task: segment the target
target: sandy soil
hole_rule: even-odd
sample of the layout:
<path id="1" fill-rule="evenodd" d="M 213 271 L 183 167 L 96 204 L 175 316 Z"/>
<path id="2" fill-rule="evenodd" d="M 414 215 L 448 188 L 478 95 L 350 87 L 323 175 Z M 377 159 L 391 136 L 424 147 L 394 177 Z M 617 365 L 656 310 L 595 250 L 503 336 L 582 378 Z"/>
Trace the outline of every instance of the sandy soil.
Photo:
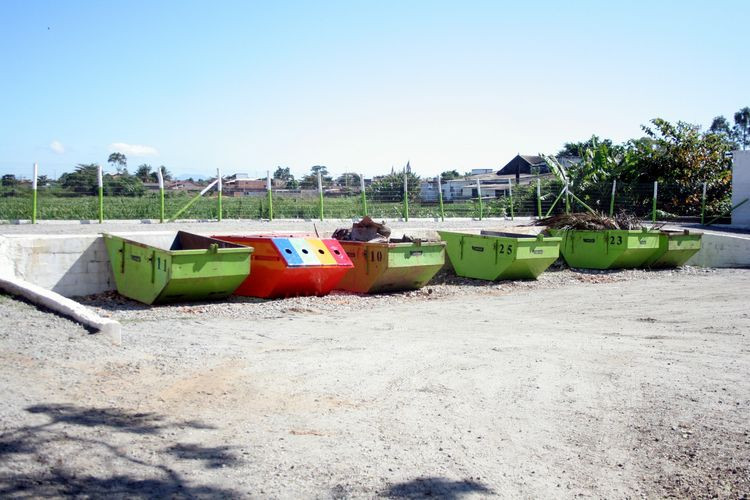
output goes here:
<path id="1" fill-rule="evenodd" d="M 580 495 L 611 498 L 680 496 L 737 498 L 750 493 L 750 307 L 750 270 L 588 274 L 562 271 L 533 284 L 442 283 L 432 293 L 400 294 L 379 298 L 334 296 L 319 301 L 298 299 L 260 303 L 233 303 L 227 309 L 198 306 L 175 306 L 147 311 L 107 305 L 107 298 L 89 299 L 123 321 L 124 346 L 117 348 L 66 320 L 0 295 L 0 388 L 0 497 L 47 495 L 306 498 L 386 497 L 571 497 Z M 266 305 L 279 314 L 242 313 Z"/>

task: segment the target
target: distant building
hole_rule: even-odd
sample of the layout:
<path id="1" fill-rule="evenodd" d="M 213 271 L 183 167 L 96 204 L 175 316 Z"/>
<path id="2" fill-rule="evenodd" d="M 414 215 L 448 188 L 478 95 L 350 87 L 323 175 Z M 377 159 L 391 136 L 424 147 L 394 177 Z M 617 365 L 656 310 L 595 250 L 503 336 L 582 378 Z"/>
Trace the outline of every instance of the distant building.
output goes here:
<path id="1" fill-rule="evenodd" d="M 554 172 L 544 159 L 543 157 L 536 155 L 522 155 L 518 154 L 496 173 L 501 176 L 510 175 L 515 176 L 517 185 L 520 181 L 521 175 L 538 175 L 549 174 Z M 571 165 L 579 163 L 581 160 L 577 157 L 557 157 L 558 162 L 566 169 Z"/>
<path id="2" fill-rule="evenodd" d="M 165 189 L 170 191 L 183 192 L 200 192 L 205 186 L 200 185 L 190 181 L 178 181 L 165 186 Z"/>
<path id="3" fill-rule="evenodd" d="M 553 171 L 541 156 L 519 154 L 499 170 L 488 168 L 475 168 L 471 170 L 471 174 L 460 178 L 443 181 L 441 184 L 443 200 L 447 202 L 458 200 L 466 200 L 477 197 L 477 182 L 480 184 L 483 198 L 505 196 L 509 189 L 511 181 L 521 185 L 530 183 L 540 177 L 544 178 L 554 176 Z M 433 180 L 423 180 L 420 184 L 420 199 L 425 202 L 435 202 L 439 200 L 437 181 Z M 570 157 L 557 157 L 558 162 L 565 168 L 580 162 L 580 158 Z"/>
<path id="4" fill-rule="evenodd" d="M 223 182 L 223 190 L 227 195 L 236 197 L 243 196 L 249 196 L 265 194 L 267 189 L 267 179 L 251 179 L 247 173 L 236 173 L 225 178 Z M 281 189 L 286 187 L 286 181 L 279 179 L 272 179 L 272 189 Z"/>

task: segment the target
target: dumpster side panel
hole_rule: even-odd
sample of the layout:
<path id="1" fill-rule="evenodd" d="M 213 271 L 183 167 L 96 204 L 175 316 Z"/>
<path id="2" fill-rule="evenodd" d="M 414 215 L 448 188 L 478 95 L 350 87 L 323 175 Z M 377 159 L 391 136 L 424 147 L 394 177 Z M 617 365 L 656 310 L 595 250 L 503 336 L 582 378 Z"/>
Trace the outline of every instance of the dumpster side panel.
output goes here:
<path id="1" fill-rule="evenodd" d="M 342 241 L 341 244 L 355 267 L 347 273 L 338 285 L 339 289 L 360 293 L 373 293 L 415 289 L 422 287 L 443 267 L 445 260 L 444 243 L 430 243 L 418 245 L 414 243 L 371 243 Z"/>
<path id="2" fill-rule="evenodd" d="M 563 239 L 561 250 L 564 259 L 570 267 L 588 269 L 603 269 L 632 268 L 642 266 L 646 260 L 658 249 L 658 233 L 639 230 L 564 230 L 562 231 L 549 231 L 553 234 L 559 234 Z"/>
<path id="3" fill-rule="evenodd" d="M 678 267 L 683 265 L 696 253 L 700 250 L 702 234 L 698 233 L 670 233 L 662 232 L 659 236 L 659 249 L 646 261 L 645 265 L 654 268 L 661 268 Z"/>
<path id="4" fill-rule="evenodd" d="M 495 243 L 492 238 L 468 234 L 443 231 L 437 231 L 446 243 L 446 252 L 456 274 L 460 276 L 478 279 L 491 280 L 496 280 L 504 266 L 499 266 L 496 260 L 499 256 L 495 247 Z"/>
<path id="5" fill-rule="evenodd" d="M 614 240 L 619 242 L 621 237 L 627 241 L 626 249 L 620 249 L 619 254 L 609 268 L 615 268 L 628 269 L 642 267 L 649 258 L 658 251 L 659 245 L 659 234 L 655 232 L 647 232 L 634 230 L 628 231 L 623 230 L 621 231 L 609 231 L 608 237 L 610 242 Z"/>
<path id="6" fill-rule="evenodd" d="M 327 245 L 325 241 L 313 238 L 269 237 L 239 237 L 223 236 L 219 238 L 252 246 L 255 250 L 252 262 L 253 273 L 234 292 L 239 295 L 267 298 L 277 298 L 316 295 L 320 296 L 328 294 L 352 265 L 342 248 L 336 245 Z M 334 249 L 338 254 L 334 255 Z"/>
<path id="7" fill-rule="evenodd" d="M 619 247 L 615 244 L 610 246 L 606 231 L 587 231 L 565 230 L 560 232 L 562 239 L 561 252 L 565 261 L 570 267 L 577 268 L 600 269 L 608 269 L 617 257 L 621 246 L 624 250 L 625 240 L 621 239 Z"/>
<path id="8" fill-rule="evenodd" d="M 118 293 L 126 297 L 148 304 L 153 304 L 169 279 L 169 265 L 170 259 L 169 252 L 133 242 L 125 239 L 110 235 L 104 235 L 104 240 L 110 259 Z"/>
<path id="9" fill-rule="evenodd" d="M 510 265 L 500 274 L 499 279 L 535 279 L 559 258 L 560 238 L 545 238 L 542 240 L 517 240 L 514 259 Z"/>
<path id="10" fill-rule="evenodd" d="M 227 297 L 233 293 L 247 277 L 250 271 L 250 253 L 234 253 L 224 254 L 208 251 L 202 254 L 181 255 L 179 251 L 173 251 L 172 255 L 169 281 L 157 298 L 155 302 L 162 303 L 191 300 L 209 300 Z"/>

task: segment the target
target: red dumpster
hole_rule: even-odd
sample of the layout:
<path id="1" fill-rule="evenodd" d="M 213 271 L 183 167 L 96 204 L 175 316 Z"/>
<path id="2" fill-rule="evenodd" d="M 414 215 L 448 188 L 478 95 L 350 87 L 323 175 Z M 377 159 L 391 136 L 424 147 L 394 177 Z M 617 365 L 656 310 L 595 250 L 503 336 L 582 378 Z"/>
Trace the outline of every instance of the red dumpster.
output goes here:
<path id="1" fill-rule="evenodd" d="M 251 264 L 253 272 L 252 279 L 247 279 L 235 290 L 234 294 L 264 298 L 278 298 L 313 295 L 320 296 L 327 295 L 353 266 L 351 261 L 337 240 L 307 237 L 265 236 L 213 236 L 217 239 L 254 248 Z"/>

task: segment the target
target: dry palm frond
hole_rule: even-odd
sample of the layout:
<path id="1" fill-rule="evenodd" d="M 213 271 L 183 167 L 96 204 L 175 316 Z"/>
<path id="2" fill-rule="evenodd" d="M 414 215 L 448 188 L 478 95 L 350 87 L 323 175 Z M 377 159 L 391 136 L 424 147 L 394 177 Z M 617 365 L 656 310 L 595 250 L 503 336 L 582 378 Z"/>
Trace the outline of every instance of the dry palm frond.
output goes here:
<path id="1" fill-rule="evenodd" d="M 612 229 L 640 229 L 642 226 L 640 221 L 635 215 L 622 211 L 614 217 L 610 217 L 600 213 L 591 213 L 587 212 L 581 213 L 562 214 L 549 217 L 535 221 L 534 225 L 546 226 L 551 229 L 603 230 Z"/>

